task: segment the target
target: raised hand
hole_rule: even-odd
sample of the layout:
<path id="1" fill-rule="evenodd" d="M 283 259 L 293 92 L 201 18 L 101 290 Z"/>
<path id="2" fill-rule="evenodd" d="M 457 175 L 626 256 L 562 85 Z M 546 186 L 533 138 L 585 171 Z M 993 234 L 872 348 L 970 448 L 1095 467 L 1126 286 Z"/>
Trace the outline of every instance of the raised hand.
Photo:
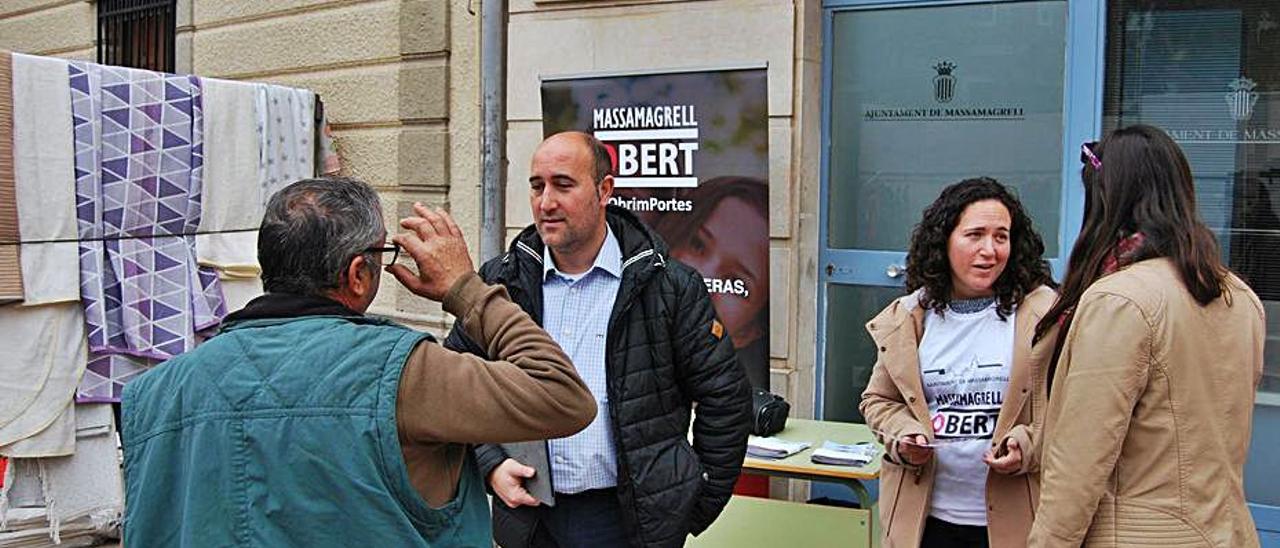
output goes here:
<path id="1" fill-rule="evenodd" d="M 419 203 L 414 203 L 415 216 L 400 220 L 400 226 L 409 231 L 395 236 L 391 239 L 401 246 L 415 262 L 418 271 L 416 275 L 404 265 L 387 265 L 386 270 L 413 293 L 439 302 L 459 278 L 475 270 L 461 231 L 448 213 L 438 208 L 432 210 Z"/>

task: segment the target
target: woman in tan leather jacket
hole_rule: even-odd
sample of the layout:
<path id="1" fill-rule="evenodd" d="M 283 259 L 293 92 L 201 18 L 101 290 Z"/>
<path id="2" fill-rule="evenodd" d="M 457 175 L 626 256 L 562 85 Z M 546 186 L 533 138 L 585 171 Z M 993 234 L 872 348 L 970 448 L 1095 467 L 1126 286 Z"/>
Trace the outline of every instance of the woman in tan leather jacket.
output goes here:
<path id="1" fill-rule="evenodd" d="M 1033 328 L 1055 299 L 1048 265 L 1042 260 L 1043 243 L 1018 200 L 1001 184 L 986 177 L 951 184 L 927 210 L 913 234 L 907 261 L 907 289 L 913 293 L 896 300 L 866 326 L 880 352 L 859 408 L 888 451 L 882 467 L 879 508 L 887 547 L 1023 547 L 1032 522 L 1037 486 L 1037 430 L 1043 408 L 1042 360 L 1031 351 Z"/>
<path id="2" fill-rule="evenodd" d="M 1040 504 L 1030 538 L 1031 546 L 1194 546 L 1237 547 L 1258 546 L 1259 541 L 1245 499 L 1242 474 L 1249 442 L 1254 393 L 1262 371 L 1265 325 L 1258 297 L 1222 264 L 1216 240 L 1197 214 L 1191 170 L 1179 147 L 1163 132 L 1151 126 L 1131 126 L 1115 131 L 1100 143 L 1082 146 L 1082 175 L 1086 192 L 1085 217 L 1060 300 L 1039 324 L 1040 339 L 1057 348 L 1045 426 Z"/>

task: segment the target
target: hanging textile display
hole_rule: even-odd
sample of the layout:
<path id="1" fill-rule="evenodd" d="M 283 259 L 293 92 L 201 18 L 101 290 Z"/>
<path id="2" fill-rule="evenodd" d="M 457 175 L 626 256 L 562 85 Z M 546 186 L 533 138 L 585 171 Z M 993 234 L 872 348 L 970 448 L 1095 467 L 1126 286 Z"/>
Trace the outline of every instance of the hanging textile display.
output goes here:
<path id="1" fill-rule="evenodd" d="M 11 54 L 8 75 L 12 95 L 13 193 L 7 204 L 15 209 L 19 238 L 12 241 L 19 252 L 22 291 L 18 301 L 0 308 L 0 397 L 0 455 L 8 457 L 45 457 L 71 454 L 74 449 L 74 412 L 71 402 L 86 365 L 84 318 L 79 301 L 79 274 L 77 255 L 70 96 L 67 61 L 19 54 Z"/>
<path id="2" fill-rule="evenodd" d="M 79 404 L 70 430 L 78 450 L 75 456 L 37 459 L 14 459 L 9 462 L 0 495 L 0 546 L 46 546 L 63 542 L 76 546 L 94 545 L 97 536 L 119 537 L 118 526 L 124 502 L 122 474 L 116 454 L 114 421 L 111 406 L 106 404 Z"/>
<path id="3" fill-rule="evenodd" d="M 12 55 L 7 52 L 0 52 L 0 304 L 22 300 L 23 295 L 20 260 L 20 235 L 16 202 L 16 186 L 14 178 L 13 147 Z"/>
<path id="4" fill-rule="evenodd" d="M 338 167 L 332 143 L 318 133 L 327 127 L 318 98 L 310 91 L 266 84 L 223 81 L 4 52 L 0 65 L 0 79 L 11 79 L 0 96 L 0 140 L 12 139 L 11 163 L 0 153 L 0 303 L 20 301 L 19 307 L 80 302 L 88 348 L 86 359 L 63 363 L 60 378 L 81 378 L 78 401 L 118 401 L 125 383 L 156 363 L 191 349 L 217 326 L 228 311 L 223 283 L 235 280 L 231 298 L 237 306 L 261 292 L 256 252 L 256 229 L 269 196 L 289 183 Z M 205 195 L 205 132 L 218 136 L 209 168 L 215 187 Z M 8 402 L 26 401 L 32 390 L 5 395 Z M 217 116 L 206 120 L 206 85 Z"/>
<path id="5" fill-rule="evenodd" d="M 80 292 L 74 176 L 74 142 L 71 120 L 71 102 L 67 60 L 16 54 L 12 55 L 14 114 L 14 160 L 17 210 L 21 237 L 20 256 L 23 285 L 23 305 L 33 305 L 80 301 Z"/>
<path id="6" fill-rule="evenodd" d="M 0 399 L 0 454 L 5 454 L 4 447 L 41 433 L 57 420 L 71 402 L 86 365 L 86 343 L 83 314 L 79 303 L 70 302 L 39 306 L 7 306 L 0 316 L 0 333 L 5 333 L 5 343 L 0 345 L 0 391 L 5 397 Z"/>
<path id="7" fill-rule="evenodd" d="M 314 176 L 315 171 L 314 118 L 315 98 L 313 93 L 309 91 L 265 84 L 259 84 L 258 91 L 259 136 L 261 141 L 259 170 L 262 183 L 262 203 L 265 204 L 271 195 L 293 182 Z"/>
<path id="8" fill-rule="evenodd" d="M 338 154 L 332 130 L 328 122 L 323 103 L 320 97 L 316 95 L 315 100 L 316 147 L 315 155 L 317 175 L 334 176 L 341 171 L 341 161 Z"/>
<path id="9" fill-rule="evenodd" d="M 201 220 L 196 245 L 200 264 L 215 268 L 223 280 L 255 278 L 260 274 L 256 253 L 257 228 L 271 195 L 291 182 L 315 176 L 322 162 L 337 165 L 317 143 L 317 127 L 324 127 L 319 105 L 313 92 L 260 83 L 245 83 L 210 79 L 204 80 L 203 93 L 205 109 L 219 112 L 218 116 L 205 118 L 206 132 L 220 137 L 206 143 L 205 179 L 213 184 L 206 185 L 202 203 Z M 245 161 L 255 157 L 257 162 Z"/>
<path id="10" fill-rule="evenodd" d="M 20 459 L 58 457 L 74 455 L 75 449 L 75 416 L 76 404 L 69 398 L 60 410 L 58 410 L 54 420 L 37 433 L 26 437 L 6 446 L 0 447 L 0 457 Z"/>
<path id="11" fill-rule="evenodd" d="M 265 121 L 259 116 L 258 89 L 262 84 L 206 79 L 203 83 L 204 111 L 219 114 L 205 117 L 205 134 L 218 137 L 205 141 L 204 187 L 202 197 L 201 219 L 195 242 L 200 264 L 218 269 L 227 278 L 256 278 L 260 272 L 256 255 L 257 233 L 256 229 L 265 211 L 259 175 L 261 138 L 259 129 Z"/>
<path id="12" fill-rule="evenodd" d="M 0 545 L 88 538 L 117 529 L 120 514 L 119 469 L 110 402 L 118 402 L 127 383 L 160 362 L 190 350 L 215 332 L 225 315 L 263 293 L 257 255 L 257 230 L 270 195 L 297 180 L 335 172 L 339 166 L 332 140 L 320 135 L 327 130 L 319 98 L 311 91 L 264 84 L 207 79 L 0 51 L 0 463 Z"/>
<path id="13" fill-rule="evenodd" d="M 166 360 L 195 347 L 197 332 L 217 325 L 226 314 L 216 274 L 197 265 L 194 235 L 199 224 L 203 158 L 201 86 L 198 78 L 72 61 L 69 68 L 75 138 L 76 197 L 80 244 L 81 295 L 91 356 L 79 396 L 80 401 L 118 401 L 125 383 L 150 365 L 150 360 Z"/>

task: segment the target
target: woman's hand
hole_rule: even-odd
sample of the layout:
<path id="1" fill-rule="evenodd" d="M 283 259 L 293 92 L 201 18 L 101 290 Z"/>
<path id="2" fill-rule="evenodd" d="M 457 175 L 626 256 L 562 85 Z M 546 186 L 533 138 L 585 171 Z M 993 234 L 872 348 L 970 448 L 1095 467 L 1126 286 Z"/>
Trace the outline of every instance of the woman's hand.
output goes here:
<path id="1" fill-rule="evenodd" d="M 897 447 L 898 455 L 909 464 L 913 466 L 921 466 L 928 462 L 933 456 L 933 448 L 928 446 L 928 440 L 924 435 L 916 434 L 902 437 L 898 440 Z"/>
<path id="2" fill-rule="evenodd" d="M 1012 438 L 1007 438 L 1003 444 L 1004 452 L 998 451 L 1001 446 L 996 446 L 989 448 L 983 458 L 984 462 L 993 470 L 1002 474 L 1008 475 L 1017 473 L 1022 467 L 1022 451 L 1020 445 L 1016 439 Z"/>

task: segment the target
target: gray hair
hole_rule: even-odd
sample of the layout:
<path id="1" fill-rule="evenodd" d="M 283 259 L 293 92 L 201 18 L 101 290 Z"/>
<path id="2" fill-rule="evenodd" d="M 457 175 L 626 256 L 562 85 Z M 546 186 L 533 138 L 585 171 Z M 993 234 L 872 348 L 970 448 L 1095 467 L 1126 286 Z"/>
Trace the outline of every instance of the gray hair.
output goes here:
<path id="1" fill-rule="evenodd" d="M 355 179 L 335 177 L 308 179 L 295 182 L 273 195 L 268 202 L 258 237 L 258 258 L 261 268 L 264 291 L 307 295 L 320 295 L 339 287 L 350 261 L 372 246 L 379 246 L 385 229 L 379 200 L 375 191 L 365 183 Z"/>

